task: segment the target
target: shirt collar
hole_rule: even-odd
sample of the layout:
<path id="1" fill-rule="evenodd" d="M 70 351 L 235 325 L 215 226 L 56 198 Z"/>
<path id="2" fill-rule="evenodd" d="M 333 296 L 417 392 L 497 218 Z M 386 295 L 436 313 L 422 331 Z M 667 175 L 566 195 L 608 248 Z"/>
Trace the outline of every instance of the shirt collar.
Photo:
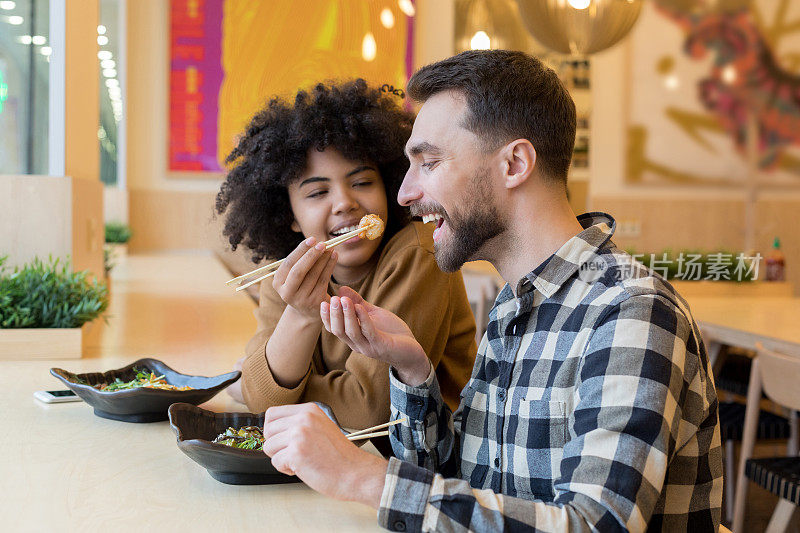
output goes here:
<path id="1" fill-rule="evenodd" d="M 614 220 L 610 215 L 600 212 L 591 212 L 580 215 L 576 218 L 584 230 L 571 238 L 552 255 L 531 272 L 522 278 L 517 285 L 516 295 L 519 298 L 536 288 L 547 298 L 551 297 L 578 269 L 580 265 L 596 255 L 599 249 L 609 241 L 615 230 L 616 224 Z"/>

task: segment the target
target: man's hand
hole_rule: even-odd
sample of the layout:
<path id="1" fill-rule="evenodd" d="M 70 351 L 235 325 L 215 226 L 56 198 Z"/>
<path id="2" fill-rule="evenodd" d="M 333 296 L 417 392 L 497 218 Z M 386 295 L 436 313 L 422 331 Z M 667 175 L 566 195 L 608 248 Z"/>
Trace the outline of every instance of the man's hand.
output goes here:
<path id="1" fill-rule="evenodd" d="M 418 386 L 426 380 L 430 371 L 430 363 L 424 351 L 405 322 L 391 312 L 366 302 L 357 292 L 346 286 L 340 289 L 338 297 L 332 297 L 329 302 L 321 302 L 320 307 L 320 315 L 325 329 L 344 341 L 351 349 L 372 358 L 386 362 L 395 368 L 401 380 L 409 386 Z"/>
<path id="2" fill-rule="evenodd" d="M 347 439 L 336 424 L 313 403 L 272 407 L 266 411 L 265 418 L 263 451 L 272 458 L 272 464 L 278 471 L 290 475 L 296 475 L 313 489 L 327 496 L 341 500 L 359 501 L 376 509 L 379 507 L 387 466 L 385 460 L 360 449 Z"/>

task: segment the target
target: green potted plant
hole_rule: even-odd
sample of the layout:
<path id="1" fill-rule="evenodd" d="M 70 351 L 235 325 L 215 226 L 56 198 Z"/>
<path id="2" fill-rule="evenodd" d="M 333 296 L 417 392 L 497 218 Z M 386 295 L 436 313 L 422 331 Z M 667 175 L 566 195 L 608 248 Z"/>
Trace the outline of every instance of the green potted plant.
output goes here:
<path id="1" fill-rule="evenodd" d="M 790 296 L 792 289 L 791 284 L 769 283 L 764 282 L 764 271 L 763 258 L 753 256 L 724 249 L 709 251 L 685 249 L 678 252 L 667 249 L 655 254 L 647 253 L 637 253 L 632 247 L 625 250 L 638 261 L 665 277 L 681 295 L 688 297 L 715 296 Z"/>
<path id="2" fill-rule="evenodd" d="M 105 224 L 105 238 L 106 248 L 110 251 L 110 255 L 114 258 L 124 257 L 127 253 L 127 244 L 133 234 L 130 228 L 126 223 L 112 221 Z"/>
<path id="3" fill-rule="evenodd" d="M 104 269 L 104 276 L 110 291 L 110 280 L 111 282 L 110 274 L 113 269 L 116 265 L 114 252 L 109 245 L 105 245 L 103 249 Z"/>
<path id="4" fill-rule="evenodd" d="M 81 358 L 82 326 L 100 316 L 106 311 L 109 301 L 107 286 L 104 282 L 92 278 L 88 271 L 72 272 L 68 262 L 50 258 L 47 262 L 37 259 L 11 270 L 5 267 L 6 257 L 0 257 L 0 359 L 17 359 L 40 358 L 44 359 Z"/>

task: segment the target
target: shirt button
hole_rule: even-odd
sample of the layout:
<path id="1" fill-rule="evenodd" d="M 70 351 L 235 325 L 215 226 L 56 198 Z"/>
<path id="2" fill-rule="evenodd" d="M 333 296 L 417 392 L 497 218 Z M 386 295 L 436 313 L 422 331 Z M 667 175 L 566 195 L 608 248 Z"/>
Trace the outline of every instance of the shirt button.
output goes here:
<path id="1" fill-rule="evenodd" d="M 496 458 L 495 457 L 494 462 L 495 467 L 499 467 L 500 465 L 500 458 Z"/>
<path id="2" fill-rule="evenodd" d="M 406 531 L 406 525 L 404 521 L 399 520 L 394 522 L 393 526 L 393 530 L 402 532 Z"/>
<path id="3" fill-rule="evenodd" d="M 498 397 L 501 402 L 505 401 L 506 396 L 506 392 L 504 389 L 500 389 L 498 392 Z"/>

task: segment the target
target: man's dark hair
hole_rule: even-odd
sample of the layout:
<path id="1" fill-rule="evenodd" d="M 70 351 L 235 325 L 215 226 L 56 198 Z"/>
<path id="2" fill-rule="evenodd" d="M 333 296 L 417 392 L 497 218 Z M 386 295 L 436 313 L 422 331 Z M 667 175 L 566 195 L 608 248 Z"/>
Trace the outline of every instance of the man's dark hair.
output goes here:
<path id="1" fill-rule="evenodd" d="M 252 261 L 286 256 L 302 241 L 303 235 L 290 229 L 294 218 L 286 188 L 306 169 L 309 150 L 335 149 L 347 159 L 375 163 L 383 181 L 387 193 L 388 213 L 384 242 L 409 222 L 408 210 L 397 204 L 396 197 L 408 166 L 403 150 L 413 127 L 414 116 L 401 108 L 396 96 L 368 86 L 362 78 L 342 83 L 318 84 L 310 91 L 301 90 L 297 93 L 293 104 L 279 98 L 272 98 L 265 108 L 255 115 L 235 148 L 225 160 L 233 165 L 216 198 L 216 213 L 227 213 L 223 233 L 235 251 L 240 242 L 253 251 Z"/>
<path id="2" fill-rule="evenodd" d="M 439 92 L 451 90 L 460 93 L 465 97 L 468 113 L 463 126 L 481 138 L 486 150 L 493 150 L 506 143 L 521 138 L 529 140 L 535 148 L 537 156 L 536 164 L 544 176 L 566 183 L 575 139 L 576 115 L 574 102 L 554 71 L 546 66 L 538 59 L 522 52 L 503 50 L 483 50 L 465 52 L 422 68 L 413 75 L 408 84 L 408 94 L 416 101 L 423 102 Z"/>

